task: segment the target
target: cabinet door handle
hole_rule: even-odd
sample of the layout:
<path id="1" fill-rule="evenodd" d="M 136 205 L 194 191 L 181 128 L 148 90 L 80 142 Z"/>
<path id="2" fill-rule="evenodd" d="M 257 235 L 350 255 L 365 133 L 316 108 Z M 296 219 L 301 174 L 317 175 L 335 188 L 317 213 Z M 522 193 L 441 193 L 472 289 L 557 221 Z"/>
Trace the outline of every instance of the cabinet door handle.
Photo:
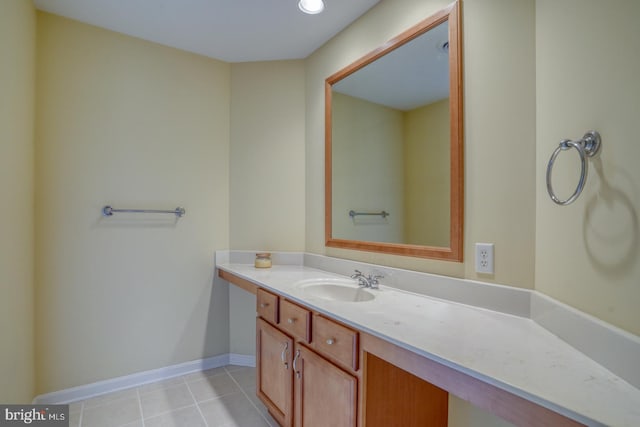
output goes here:
<path id="1" fill-rule="evenodd" d="M 336 340 L 333 338 L 328 339 L 326 340 L 326 344 L 331 345 L 333 345 L 334 344 Z"/>
<path id="2" fill-rule="evenodd" d="M 300 371 L 297 370 L 296 363 L 300 355 L 300 350 L 297 350 L 295 356 L 293 360 L 293 369 L 296 373 L 297 378 L 300 378 Z"/>
<path id="3" fill-rule="evenodd" d="M 260 306 L 261 308 L 265 308 L 270 304 L 266 303 L 261 303 Z"/>
<path id="4" fill-rule="evenodd" d="M 287 320 L 289 324 L 293 324 L 296 320 L 295 318 L 288 318 L 288 320 Z"/>
<path id="5" fill-rule="evenodd" d="M 288 369 L 288 364 L 286 360 L 286 355 L 288 348 L 288 343 L 289 342 L 285 341 L 283 350 L 282 351 L 281 356 L 281 360 L 283 363 L 285 367 L 285 369 Z"/>

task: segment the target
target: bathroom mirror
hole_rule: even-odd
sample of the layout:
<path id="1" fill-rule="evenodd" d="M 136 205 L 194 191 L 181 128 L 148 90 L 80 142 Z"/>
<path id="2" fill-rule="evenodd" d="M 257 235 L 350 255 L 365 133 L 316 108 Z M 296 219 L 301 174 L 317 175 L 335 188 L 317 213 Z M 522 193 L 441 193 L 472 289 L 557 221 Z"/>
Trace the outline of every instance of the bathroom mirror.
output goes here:
<path id="1" fill-rule="evenodd" d="M 460 3 L 456 1 L 328 78 L 325 83 L 325 227 L 326 246 L 454 261 L 462 261 L 463 219 L 463 123 L 461 27 Z"/>

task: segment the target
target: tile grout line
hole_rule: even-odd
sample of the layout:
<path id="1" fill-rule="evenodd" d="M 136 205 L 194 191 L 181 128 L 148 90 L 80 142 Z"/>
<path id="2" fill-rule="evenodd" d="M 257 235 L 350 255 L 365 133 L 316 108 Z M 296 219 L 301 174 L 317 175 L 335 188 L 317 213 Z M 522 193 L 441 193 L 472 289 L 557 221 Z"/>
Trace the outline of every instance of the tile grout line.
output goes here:
<path id="1" fill-rule="evenodd" d="M 80 410 L 80 414 L 79 418 L 78 427 L 82 427 L 83 416 L 84 408 L 84 401 L 82 401 L 81 404 Z"/>
<path id="2" fill-rule="evenodd" d="M 132 398 L 134 396 L 122 396 L 108 400 L 98 403 L 94 403 L 94 405 L 90 407 L 86 407 L 86 402 L 91 401 L 97 398 L 103 398 L 110 395 L 117 394 L 135 389 L 137 387 L 130 387 L 125 389 L 119 390 L 112 392 L 101 394 L 97 396 L 91 397 L 87 399 L 81 400 L 82 404 L 83 412 L 85 409 L 89 410 L 102 407 L 108 405 L 124 400 Z"/>
<path id="3" fill-rule="evenodd" d="M 160 412 L 149 417 L 146 417 L 146 419 L 151 419 L 159 417 L 170 413 L 176 411 L 182 410 L 194 406 L 198 406 L 194 396 L 188 386 L 188 383 L 184 377 L 185 376 L 180 376 L 183 382 L 182 384 L 178 384 L 166 386 L 162 387 L 162 388 L 145 392 L 142 395 L 154 393 L 159 391 L 163 391 L 163 389 L 175 388 L 179 387 L 183 385 L 187 386 L 187 389 L 192 397 L 194 401 L 194 403 Z M 141 404 L 141 395 L 138 389 L 138 394 L 140 397 L 140 406 Z M 143 421 L 145 418 L 143 413 L 143 415 Z M 142 406 L 141 411 L 142 413 Z"/>
<path id="4" fill-rule="evenodd" d="M 151 420 L 155 418 L 170 414 L 173 412 L 179 411 L 190 408 L 198 405 L 196 404 L 198 403 L 195 403 L 184 406 L 183 406 L 165 411 L 159 413 L 152 416 L 146 418 L 146 420 Z"/>
<path id="5" fill-rule="evenodd" d="M 217 400 L 219 400 L 224 397 L 231 396 L 236 394 L 240 394 L 240 392 L 238 392 L 234 391 L 229 393 L 218 395 L 217 396 L 204 399 L 196 403 L 199 404 L 208 403 Z"/>
<path id="6" fill-rule="evenodd" d="M 271 422 L 266 418 L 262 412 L 255 404 L 245 391 L 244 389 L 233 376 L 225 367 L 225 369 L 231 378 L 238 387 L 242 393 L 249 402 L 256 410 L 259 414 L 269 426 L 271 426 Z"/>
<path id="7" fill-rule="evenodd" d="M 139 410 L 140 410 L 140 414 L 142 425 L 142 427 L 145 427 L 144 415 L 142 407 L 140 393 L 138 388 L 136 388 L 136 394 L 138 402 Z"/>
<path id="8" fill-rule="evenodd" d="M 184 380 L 188 390 L 195 403 L 196 408 L 202 419 L 206 427 L 210 427 L 209 426 L 196 398 L 191 389 L 188 382 L 183 377 L 183 381 Z"/>

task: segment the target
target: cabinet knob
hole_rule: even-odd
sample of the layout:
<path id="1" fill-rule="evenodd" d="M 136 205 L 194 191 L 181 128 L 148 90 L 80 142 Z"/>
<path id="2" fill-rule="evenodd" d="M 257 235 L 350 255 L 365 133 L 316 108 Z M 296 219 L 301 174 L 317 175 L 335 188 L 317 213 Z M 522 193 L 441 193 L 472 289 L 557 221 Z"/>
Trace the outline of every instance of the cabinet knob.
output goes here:
<path id="1" fill-rule="evenodd" d="M 326 344 L 331 345 L 333 345 L 335 343 L 335 339 L 331 338 L 326 340 Z"/>
<path id="2" fill-rule="evenodd" d="M 261 303 L 260 306 L 261 308 L 265 308 L 270 304 L 266 303 Z"/>
<path id="3" fill-rule="evenodd" d="M 287 320 L 289 324 L 293 324 L 294 323 L 296 319 L 294 318 L 288 318 L 288 320 Z"/>

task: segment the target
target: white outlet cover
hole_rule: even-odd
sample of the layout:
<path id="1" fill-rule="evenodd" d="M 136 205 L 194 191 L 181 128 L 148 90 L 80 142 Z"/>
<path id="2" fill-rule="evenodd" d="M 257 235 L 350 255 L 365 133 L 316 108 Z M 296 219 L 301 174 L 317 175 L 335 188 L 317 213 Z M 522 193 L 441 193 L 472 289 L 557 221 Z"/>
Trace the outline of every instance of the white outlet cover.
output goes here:
<path id="1" fill-rule="evenodd" d="M 484 274 L 494 274 L 494 243 L 476 243 L 475 257 L 476 261 L 476 272 Z"/>

